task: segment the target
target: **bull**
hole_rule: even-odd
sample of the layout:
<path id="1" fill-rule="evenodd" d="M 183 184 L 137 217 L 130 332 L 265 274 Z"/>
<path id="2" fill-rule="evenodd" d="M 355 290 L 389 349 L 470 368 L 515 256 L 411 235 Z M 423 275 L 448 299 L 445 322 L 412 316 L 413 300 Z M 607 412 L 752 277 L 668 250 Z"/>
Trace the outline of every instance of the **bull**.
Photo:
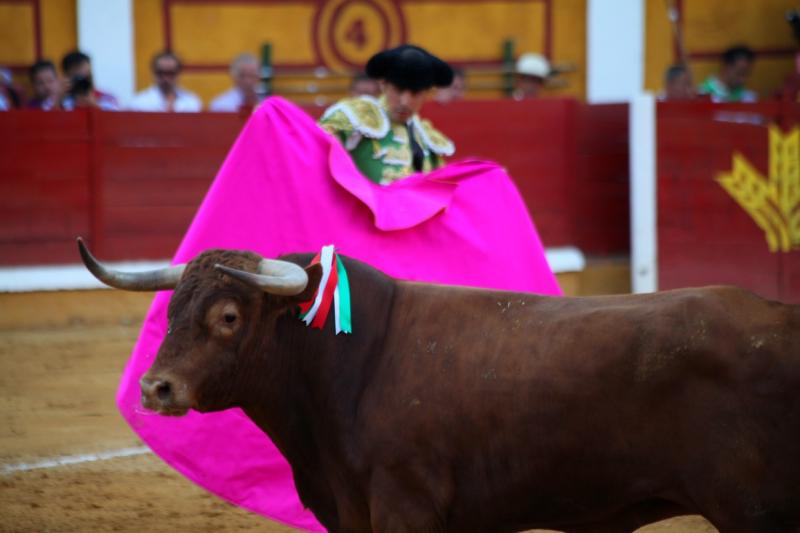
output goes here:
<path id="1" fill-rule="evenodd" d="M 783 305 L 730 286 L 688 289 L 645 295 L 563 298 L 396 280 L 359 261 L 344 257 L 353 297 L 353 335 L 335 335 L 330 321 L 323 330 L 309 329 L 297 317 L 297 305 L 309 299 L 320 282 L 320 265 L 308 266 L 311 255 L 287 255 L 275 261 L 244 251 L 209 250 L 186 264 L 148 273 L 125 273 L 105 268 L 78 242 L 87 269 L 107 285 L 128 290 L 175 289 L 168 308 L 169 329 L 150 370 L 140 379 L 143 406 L 163 415 L 180 416 L 192 409 L 205 413 L 239 406 L 273 441 L 291 465 L 300 499 L 330 532 L 508 532 L 537 527 L 579 533 L 632 531 L 645 524 L 680 514 L 701 514 L 723 533 L 800 532 L 800 306 Z"/>

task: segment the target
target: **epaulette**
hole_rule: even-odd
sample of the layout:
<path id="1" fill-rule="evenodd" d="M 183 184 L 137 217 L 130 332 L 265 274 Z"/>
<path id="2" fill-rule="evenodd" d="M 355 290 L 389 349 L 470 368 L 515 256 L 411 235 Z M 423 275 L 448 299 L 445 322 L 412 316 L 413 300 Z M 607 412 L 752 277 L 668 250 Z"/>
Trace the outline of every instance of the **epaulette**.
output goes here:
<path id="1" fill-rule="evenodd" d="M 369 138 L 380 139 L 388 134 L 390 127 L 390 122 L 388 117 L 377 99 L 369 96 L 360 96 L 362 97 L 344 99 L 330 107 L 325 111 L 320 120 L 323 122 L 331 119 L 335 119 L 334 115 L 339 112 L 346 118 L 353 130 Z"/>
<path id="2" fill-rule="evenodd" d="M 419 133 L 422 140 L 430 151 L 438 155 L 445 156 L 451 156 L 455 151 L 454 143 L 448 138 L 432 126 L 431 122 L 427 120 L 420 120 L 418 116 L 414 116 L 414 127 Z"/>

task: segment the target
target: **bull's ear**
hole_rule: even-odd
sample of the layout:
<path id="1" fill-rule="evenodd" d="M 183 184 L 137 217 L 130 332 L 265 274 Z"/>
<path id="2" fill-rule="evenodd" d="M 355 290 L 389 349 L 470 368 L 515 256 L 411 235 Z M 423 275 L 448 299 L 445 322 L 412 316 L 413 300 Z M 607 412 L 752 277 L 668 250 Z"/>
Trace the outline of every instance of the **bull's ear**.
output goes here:
<path id="1" fill-rule="evenodd" d="M 318 262 L 305 268 L 306 273 L 308 277 L 308 282 L 305 289 L 299 294 L 294 296 L 294 300 L 302 302 L 311 300 L 317 289 L 321 280 L 322 274 L 322 267 Z"/>

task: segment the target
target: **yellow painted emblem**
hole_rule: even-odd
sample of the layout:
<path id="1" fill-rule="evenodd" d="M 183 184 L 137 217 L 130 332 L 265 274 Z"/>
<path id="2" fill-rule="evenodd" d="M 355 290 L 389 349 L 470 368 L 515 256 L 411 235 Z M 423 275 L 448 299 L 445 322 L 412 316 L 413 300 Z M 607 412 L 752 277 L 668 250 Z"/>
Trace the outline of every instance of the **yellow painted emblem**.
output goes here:
<path id="1" fill-rule="evenodd" d="M 764 232 L 770 252 L 787 252 L 800 247 L 800 128 L 795 128 L 784 135 L 778 126 L 772 124 L 769 128 L 769 176 L 766 180 L 759 171 L 753 167 L 745 157 L 738 153 L 733 154 L 731 172 L 720 174 L 717 180 L 721 185 L 753 219 Z"/>

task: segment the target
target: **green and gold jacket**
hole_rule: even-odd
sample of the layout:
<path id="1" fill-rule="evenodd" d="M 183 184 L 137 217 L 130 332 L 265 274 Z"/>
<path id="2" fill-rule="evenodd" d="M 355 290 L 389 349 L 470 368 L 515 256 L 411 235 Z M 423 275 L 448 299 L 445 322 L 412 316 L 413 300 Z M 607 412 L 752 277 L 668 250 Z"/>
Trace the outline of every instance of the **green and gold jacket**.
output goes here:
<path id="1" fill-rule="evenodd" d="M 338 137 L 344 146 L 350 153 L 360 171 L 373 182 L 386 186 L 415 172 L 412 165 L 412 151 L 405 123 L 392 123 L 386 109 L 385 99 L 377 99 L 367 96 L 341 100 L 326 110 L 319 122 L 324 129 Z M 414 136 L 424 153 L 423 171 L 426 172 L 444 165 L 444 157 L 452 155 L 455 150 L 453 142 L 434 128 L 429 121 L 420 119 L 418 115 L 414 115 L 410 121 L 413 127 Z"/>

